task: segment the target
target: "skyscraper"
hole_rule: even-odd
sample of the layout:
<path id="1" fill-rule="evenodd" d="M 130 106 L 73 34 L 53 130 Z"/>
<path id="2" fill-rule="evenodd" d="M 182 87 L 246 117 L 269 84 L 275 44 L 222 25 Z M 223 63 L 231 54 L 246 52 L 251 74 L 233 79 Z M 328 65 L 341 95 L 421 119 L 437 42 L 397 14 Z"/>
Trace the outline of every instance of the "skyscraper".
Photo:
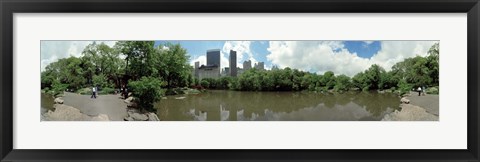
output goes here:
<path id="1" fill-rule="evenodd" d="M 237 55 L 236 51 L 230 50 L 230 66 L 229 64 L 230 68 L 229 67 L 230 71 L 230 76 L 235 77 L 237 76 L 237 63 L 236 61 Z"/>
<path id="2" fill-rule="evenodd" d="M 195 61 L 194 73 L 194 77 L 197 78 L 199 77 L 199 65 L 200 67 L 199 62 L 198 60 L 196 63 Z"/>
<path id="3" fill-rule="evenodd" d="M 220 49 L 210 49 L 212 50 L 207 50 L 207 66 L 210 65 L 216 65 L 220 67 Z"/>
<path id="4" fill-rule="evenodd" d="M 244 61 L 243 63 L 243 67 L 244 71 L 245 71 L 252 68 L 251 60 L 247 60 L 249 61 Z"/>
<path id="5" fill-rule="evenodd" d="M 264 62 L 259 62 L 255 64 L 255 68 L 259 70 L 264 70 Z"/>
<path id="6" fill-rule="evenodd" d="M 218 67 L 210 70 L 214 70 L 215 73 L 217 73 L 217 75 L 220 75 L 220 49 L 210 49 L 212 50 L 207 50 L 207 65 L 205 66 L 211 67 L 215 66 Z"/>

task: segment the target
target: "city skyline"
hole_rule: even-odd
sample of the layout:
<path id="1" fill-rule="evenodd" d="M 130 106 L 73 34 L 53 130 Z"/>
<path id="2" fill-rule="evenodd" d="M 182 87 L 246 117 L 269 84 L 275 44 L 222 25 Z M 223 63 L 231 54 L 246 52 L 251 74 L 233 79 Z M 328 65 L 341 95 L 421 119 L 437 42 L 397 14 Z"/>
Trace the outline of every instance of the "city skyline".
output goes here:
<path id="1" fill-rule="evenodd" d="M 177 43 L 187 50 L 187 54 L 190 56 L 189 63 L 193 68 L 195 62 L 199 61 L 201 65 L 206 63 L 206 51 L 212 49 L 220 49 L 220 68 L 229 67 L 230 59 L 230 50 L 236 51 L 236 63 L 238 68 L 243 68 L 243 61 L 252 60 L 252 66 L 259 62 L 264 62 L 265 69 L 271 69 L 273 65 L 282 68 L 288 67 L 311 72 L 321 74 L 327 71 L 332 71 L 336 74 L 344 74 L 350 76 L 364 70 L 373 64 L 377 64 L 388 70 L 397 62 L 410 57 L 421 56 L 425 56 L 430 46 L 439 41 L 155 41 L 155 45 L 157 46 L 163 43 Z M 46 65 L 59 59 L 71 56 L 80 56 L 82 51 L 85 46 L 94 41 L 41 41 L 41 68 L 44 69 Z M 114 45 L 115 41 L 97 41 L 98 43 L 103 42 L 110 46 Z"/>
<path id="2" fill-rule="evenodd" d="M 208 49 L 205 54 L 207 59 L 205 64 L 201 64 L 200 61 L 194 62 L 193 71 L 194 77 L 199 79 L 206 78 L 217 78 L 225 76 L 237 77 L 237 75 L 241 74 L 247 70 L 252 68 L 251 62 L 253 61 L 249 60 L 243 62 L 243 68 L 237 67 L 237 52 L 233 50 L 230 50 L 229 57 L 228 67 L 224 67 L 220 62 L 220 49 Z M 260 70 L 265 70 L 264 62 L 257 62 L 253 67 Z"/>

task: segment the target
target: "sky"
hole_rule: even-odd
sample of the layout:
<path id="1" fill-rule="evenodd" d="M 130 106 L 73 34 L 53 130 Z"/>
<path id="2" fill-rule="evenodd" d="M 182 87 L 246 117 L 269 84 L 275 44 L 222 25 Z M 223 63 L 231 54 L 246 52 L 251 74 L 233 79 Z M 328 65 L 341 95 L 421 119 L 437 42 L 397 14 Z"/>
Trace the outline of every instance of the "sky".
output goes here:
<path id="1" fill-rule="evenodd" d="M 283 68 L 288 67 L 319 74 L 322 74 L 327 71 L 332 71 L 336 74 L 343 74 L 351 76 L 368 68 L 373 64 L 378 64 L 388 71 L 396 63 L 402 61 L 406 58 L 418 56 L 426 56 L 429 49 L 432 45 L 439 41 L 257 41 L 164 41 L 160 40 L 155 42 L 156 46 L 167 42 L 174 43 L 178 43 L 187 50 L 187 52 L 190 57 L 189 63 L 193 66 L 195 61 L 199 61 L 201 65 L 206 63 L 206 51 L 210 49 L 221 49 L 221 68 L 229 67 L 229 50 L 237 51 L 237 66 L 243 69 L 243 62 L 247 60 L 251 60 L 253 65 L 257 62 L 265 62 L 265 69 L 271 69 L 273 65 Z M 42 71 L 50 63 L 62 58 L 71 56 L 80 57 L 84 48 L 94 41 L 41 41 L 41 65 Z M 116 41 L 96 41 L 103 42 L 112 47 Z"/>

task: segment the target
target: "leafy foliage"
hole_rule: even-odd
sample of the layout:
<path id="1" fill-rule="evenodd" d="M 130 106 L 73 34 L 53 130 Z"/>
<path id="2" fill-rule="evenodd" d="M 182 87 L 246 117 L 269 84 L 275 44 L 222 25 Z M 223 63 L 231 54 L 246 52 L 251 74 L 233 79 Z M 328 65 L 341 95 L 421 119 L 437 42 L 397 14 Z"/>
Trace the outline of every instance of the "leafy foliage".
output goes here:
<path id="1" fill-rule="evenodd" d="M 131 81 L 128 85 L 132 91 L 132 94 L 135 98 L 135 100 L 140 108 L 144 110 L 151 111 L 153 111 L 153 103 L 159 101 L 161 98 L 163 90 L 160 87 L 164 84 L 160 79 L 152 77 L 142 77 L 140 80 L 136 81 Z"/>

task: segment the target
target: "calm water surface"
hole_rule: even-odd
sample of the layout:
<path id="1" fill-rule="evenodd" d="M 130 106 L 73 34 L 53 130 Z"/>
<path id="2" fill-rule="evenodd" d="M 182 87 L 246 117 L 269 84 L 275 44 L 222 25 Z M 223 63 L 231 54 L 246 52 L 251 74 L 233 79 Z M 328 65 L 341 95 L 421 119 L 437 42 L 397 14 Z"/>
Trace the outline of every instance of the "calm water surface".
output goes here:
<path id="1" fill-rule="evenodd" d="M 54 110 L 53 106 L 54 104 L 54 100 L 53 96 L 48 94 L 42 93 L 41 94 L 41 114 L 43 114 L 47 112 L 49 110 L 55 111 Z"/>
<path id="2" fill-rule="evenodd" d="M 218 90 L 208 91 L 209 92 L 193 95 L 185 95 L 169 96 L 154 105 L 161 120 L 174 121 L 189 121 L 193 120 L 208 121 L 250 121 L 254 120 L 267 121 L 360 121 L 364 120 L 371 121 L 381 120 L 386 113 L 389 113 L 399 108 L 399 99 L 396 95 L 388 93 L 382 94 L 374 92 L 349 92 L 341 94 L 327 94 L 307 92 L 246 92 Z"/>

